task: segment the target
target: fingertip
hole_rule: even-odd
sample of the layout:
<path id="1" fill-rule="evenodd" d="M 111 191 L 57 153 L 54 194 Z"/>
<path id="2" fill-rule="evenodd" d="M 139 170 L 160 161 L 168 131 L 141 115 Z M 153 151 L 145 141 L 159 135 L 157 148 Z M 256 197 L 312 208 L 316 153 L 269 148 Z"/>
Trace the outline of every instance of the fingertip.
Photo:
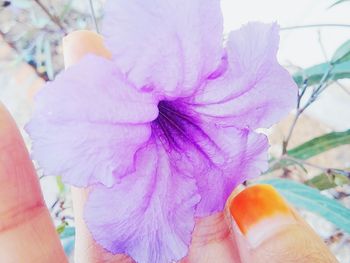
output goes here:
<path id="1" fill-rule="evenodd" d="M 66 68 L 76 63 L 85 55 L 91 53 L 109 59 L 112 57 L 111 52 L 105 47 L 104 42 L 102 36 L 92 31 L 84 30 L 75 31 L 70 33 L 63 38 L 63 48 L 64 62 Z"/>
<path id="2" fill-rule="evenodd" d="M 227 199 L 226 202 L 226 207 L 224 208 L 229 209 L 230 207 L 230 205 L 235 197 L 246 188 L 244 185 L 240 184 L 241 185 L 236 186 L 236 188 L 232 191 L 230 195 Z"/>
<path id="3" fill-rule="evenodd" d="M 276 189 L 269 185 L 254 185 L 248 187 L 233 198 L 229 204 L 229 212 L 231 216 L 231 225 L 233 234 L 239 249 L 242 262 L 282 262 L 286 261 L 291 262 L 313 262 L 328 263 L 337 262 L 336 260 L 322 240 L 297 214 L 277 191 Z M 307 258 L 307 261 L 302 260 Z"/>
<path id="4" fill-rule="evenodd" d="M 282 196 L 270 185 L 260 184 L 262 185 L 254 185 L 247 188 L 233 198 L 229 206 L 230 213 L 242 234 L 245 235 L 252 246 L 258 246 L 260 242 L 272 235 L 286 224 L 294 224 L 296 221 L 291 211 Z"/>

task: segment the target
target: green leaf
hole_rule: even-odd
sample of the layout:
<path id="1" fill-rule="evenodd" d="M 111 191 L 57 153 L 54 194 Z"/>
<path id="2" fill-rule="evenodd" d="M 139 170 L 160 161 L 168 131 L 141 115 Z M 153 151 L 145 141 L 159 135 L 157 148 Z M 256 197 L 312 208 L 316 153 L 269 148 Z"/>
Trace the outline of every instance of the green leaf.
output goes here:
<path id="1" fill-rule="evenodd" d="M 330 6 L 330 8 L 336 5 L 341 4 L 341 3 L 350 1 L 350 0 L 337 0 L 335 3 Z"/>
<path id="2" fill-rule="evenodd" d="M 342 145 L 350 144 L 350 129 L 343 132 L 335 132 L 329 133 L 313 139 L 299 146 L 288 151 L 287 154 L 292 157 L 303 160 L 305 160 L 324 152 Z"/>
<path id="3" fill-rule="evenodd" d="M 63 242 L 62 241 L 63 245 L 62 243 L 65 252 L 68 257 L 70 257 L 74 249 L 74 245 L 75 243 L 74 238 L 69 239 L 62 240 Z"/>
<path id="4" fill-rule="evenodd" d="M 59 233 L 60 235 L 60 239 L 64 239 L 75 236 L 75 229 L 74 227 L 66 226 L 63 231 Z"/>
<path id="5" fill-rule="evenodd" d="M 302 86 L 305 79 L 307 79 L 308 86 L 311 86 L 319 83 L 324 75 L 329 69 L 331 65 L 328 63 L 323 63 L 319 64 L 304 70 L 302 70 L 293 75 L 294 80 L 300 88 Z M 346 61 L 344 62 L 338 63 L 333 65 L 333 69 L 331 70 L 329 78 L 333 80 L 337 80 L 346 78 L 350 78 L 350 61 Z"/>
<path id="6" fill-rule="evenodd" d="M 60 194 L 64 193 L 65 189 L 65 185 L 63 184 L 61 176 L 56 176 L 56 183 Z"/>
<path id="7" fill-rule="evenodd" d="M 300 183 L 285 179 L 272 179 L 260 181 L 260 183 L 265 183 L 269 184 L 273 186 L 291 203 L 295 206 L 301 208 L 305 209 L 318 214 L 322 216 L 326 219 L 345 231 L 350 233 L 350 210 L 334 199 L 329 198 L 323 195 L 316 189 L 305 185 Z"/>
<path id="8" fill-rule="evenodd" d="M 350 179 L 346 176 L 342 174 L 338 173 L 334 173 L 330 174 L 323 173 L 321 174 L 316 176 L 311 179 L 308 180 L 304 183 L 319 190 L 324 190 L 344 185 L 350 183 Z"/>
<path id="9" fill-rule="evenodd" d="M 339 63 L 343 62 L 348 61 L 350 60 L 350 40 L 348 40 L 339 47 L 335 52 L 332 58 L 332 63 Z"/>
<path id="10" fill-rule="evenodd" d="M 329 133 L 311 140 L 288 151 L 286 157 L 282 159 L 277 161 L 276 157 L 269 160 L 269 168 L 264 174 L 293 165 L 297 165 L 301 167 L 305 172 L 302 162 L 298 162 L 298 160 L 305 160 L 327 151 L 342 145 L 350 144 L 350 130 L 342 132 L 335 132 Z M 288 156 L 295 158 L 295 160 L 291 159 L 293 158 L 288 159 Z"/>
<path id="11" fill-rule="evenodd" d="M 58 234 L 62 234 L 64 232 L 67 225 L 66 223 L 62 223 L 56 227 L 56 230 Z"/>

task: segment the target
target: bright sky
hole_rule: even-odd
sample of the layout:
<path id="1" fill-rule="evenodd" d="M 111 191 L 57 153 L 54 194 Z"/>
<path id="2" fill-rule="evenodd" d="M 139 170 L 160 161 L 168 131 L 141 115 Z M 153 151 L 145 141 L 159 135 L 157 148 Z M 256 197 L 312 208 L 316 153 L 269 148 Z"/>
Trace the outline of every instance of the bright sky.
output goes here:
<path id="1" fill-rule="evenodd" d="M 243 24 L 249 21 L 257 21 L 268 22 L 277 21 L 282 27 L 311 24 L 324 24 L 329 23 L 346 24 L 350 24 L 350 2 L 345 3 L 330 9 L 327 8 L 336 0 L 232 0 L 222 0 L 222 8 L 224 13 L 225 31 L 228 32 L 233 29 L 238 28 Z M 290 31 L 282 31 L 281 36 L 280 51 L 279 55 L 280 61 L 284 64 L 291 62 L 296 65 L 304 67 L 310 66 L 316 63 L 325 61 L 322 53 L 318 39 L 318 29 L 314 28 L 312 29 L 297 29 Z M 328 55 L 331 56 L 335 49 L 346 40 L 350 38 L 350 28 L 336 28 L 321 28 L 321 35 L 322 42 Z"/>

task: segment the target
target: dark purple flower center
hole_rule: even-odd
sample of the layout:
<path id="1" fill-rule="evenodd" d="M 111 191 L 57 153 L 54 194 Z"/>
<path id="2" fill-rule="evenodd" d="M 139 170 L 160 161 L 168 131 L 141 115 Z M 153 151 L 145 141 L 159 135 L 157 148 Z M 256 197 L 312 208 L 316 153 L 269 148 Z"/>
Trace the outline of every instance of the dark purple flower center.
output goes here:
<path id="1" fill-rule="evenodd" d="M 186 105 L 178 101 L 167 101 L 163 100 L 158 103 L 159 114 L 156 120 L 152 121 L 152 131 L 167 149 L 168 150 L 173 149 L 177 150 L 181 150 L 189 144 L 199 147 L 197 143 L 197 139 L 206 135 L 197 123 L 195 116 L 187 111 Z"/>

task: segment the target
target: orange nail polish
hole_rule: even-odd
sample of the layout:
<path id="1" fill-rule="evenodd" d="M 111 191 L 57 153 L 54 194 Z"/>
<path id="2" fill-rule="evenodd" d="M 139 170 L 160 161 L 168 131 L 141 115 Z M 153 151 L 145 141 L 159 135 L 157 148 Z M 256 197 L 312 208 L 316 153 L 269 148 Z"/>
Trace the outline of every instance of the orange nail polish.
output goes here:
<path id="1" fill-rule="evenodd" d="M 249 239 L 253 245 L 257 245 L 264 239 L 284 225 L 294 223 L 295 221 L 293 214 L 284 200 L 272 186 L 260 184 L 262 185 L 255 185 L 247 188 L 238 194 L 231 202 L 229 206 L 229 210 L 241 233 Z"/>

